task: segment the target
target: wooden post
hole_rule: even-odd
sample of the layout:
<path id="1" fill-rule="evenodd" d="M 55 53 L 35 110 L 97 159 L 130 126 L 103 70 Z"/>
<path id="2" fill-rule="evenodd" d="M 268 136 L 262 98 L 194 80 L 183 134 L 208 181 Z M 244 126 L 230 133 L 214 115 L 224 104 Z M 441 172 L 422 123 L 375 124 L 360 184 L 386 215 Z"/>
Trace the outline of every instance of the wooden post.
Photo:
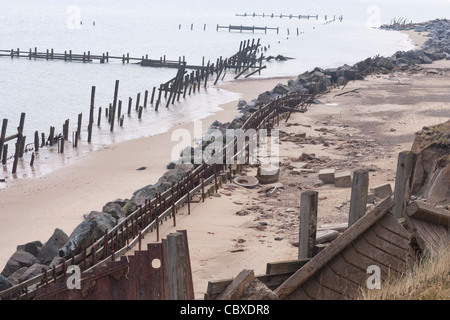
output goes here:
<path id="1" fill-rule="evenodd" d="M 39 146 L 40 148 L 39 139 L 39 135 L 38 131 L 35 131 L 34 142 L 34 148 L 35 152 L 39 152 Z"/>
<path id="2" fill-rule="evenodd" d="M 114 128 L 115 118 L 115 114 L 117 105 L 117 101 L 119 86 L 119 80 L 116 80 L 115 87 L 113 104 L 112 109 L 111 120 L 110 127 L 110 131 L 113 132 Z"/>
<path id="3" fill-rule="evenodd" d="M 64 138 L 61 138 L 60 141 L 61 141 L 60 148 L 60 153 L 62 153 L 63 155 L 64 151 L 64 140 L 65 142 Z"/>
<path id="4" fill-rule="evenodd" d="M 312 258 L 316 240 L 317 222 L 318 200 L 318 192 L 314 191 L 306 191 L 301 194 L 300 213 L 299 241 L 298 259 Z"/>
<path id="5" fill-rule="evenodd" d="M 2 165 L 6 165 L 7 158 L 8 152 L 8 144 L 4 144 L 2 149 L 3 149 Z"/>
<path id="6" fill-rule="evenodd" d="M 349 227 L 365 215 L 367 202 L 367 198 L 369 182 L 369 174 L 368 170 L 364 170 L 356 170 L 353 175 L 352 189 L 351 193 L 350 208 L 348 224 Z"/>
<path id="7" fill-rule="evenodd" d="M 167 235 L 167 255 L 168 271 L 169 293 L 169 300 L 184 300 L 193 299 L 192 275 L 190 271 L 190 262 L 187 241 L 185 241 L 185 236 L 181 231 Z"/>
<path id="8" fill-rule="evenodd" d="M 175 182 L 172 182 L 171 194 L 172 206 L 172 215 L 174 227 L 176 226 L 176 218 L 175 205 L 174 192 L 175 186 Z"/>
<path id="9" fill-rule="evenodd" d="M 405 210 L 410 198 L 410 193 L 412 189 L 413 180 L 415 168 L 416 163 L 418 155 L 416 152 L 410 151 L 403 151 L 399 153 L 394 192 L 394 206 L 391 212 L 398 218 L 404 217 Z"/>
<path id="10" fill-rule="evenodd" d="M 52 125 L 50 128 L 49 139 L 50 146 L 53 146 L 54 142 L 54 135 L 55 129 Z"/>
<path id="11" fill-rule="evenodd" d="M 91 92 L 90 113 L 89 115 L 88 134 L 88 143 L 90 143 L 92 138 L 92 131 L 94 112 L 95 99 L 95 95 L 96 87 L 92 85 Z"/>
<path id="12" fill-rule="evenodd" d="M 8 119 L 3 119 L 3 121 L 0 136 L 0 157 L 1 159 L 4 144 L 5 142 L 6 132 L 8 123 Z"/>
<path id="13" fill-rule="evenodd" d="M 137 96 L 135 108 L 135 111 L 138 111 L 139 109 L 140 97 L 141 93 L 138 93 Z"/>
<path id="14" fill-rule="evenodd" d="M 77 129 L 76 131 L 77 135 L 77 139 L 80 139 L 81 135 L 81 131 L 82 119 L 82 113 L 81 113 L 79 114 L 78 115 Z"/>
<path id="15" fill-rule="evenodd" d="M 118 107 L 117 118 L 120 123 L 122 108 L 122 100 L 119 100 L 118 103 Z"/>
<path id="16" fill-rule="evenodd" d="M 97 126 L 100 126 L 101 122 L 101 117 L 102 109 L 100 106 L 98 112 L 98 117 Z"/>
<path id="17" fill-rule="evenodd" d="M 127 114 L 130 115 L 131 113 L 132 99 L 133 98 L 129 97 L 128 106 L 128 110 Z"/>
<path id="18" fill-rule="evenodd" d="M 63 131 L 64 140 L 68 140 L 69 124 L 69 120 L 68 118 L 65 122 L 64 126 L 63 127 L 64 130 Z"/>
<path id="19" fill-rule="evenodd" d="M 35 158 L 35 154 L 33 151 L 30 163 L 30 166 L 33 167 Z"/>
<path id="20" fill-rule="evenodd" d="M 147 106 L 148 96 L 148 92 L 149 94 L 148 90 L 145 90 L 144 99 L 144 106 L 142 107 L 146 108 Z"/>
<path id="21" fill-rule="evenodd" d="M 152 92 L 150 103 L 151 104 L 153 104 L 154 100 L 155 93 L 156 89 L 156 87 L 153 87 Z"/>

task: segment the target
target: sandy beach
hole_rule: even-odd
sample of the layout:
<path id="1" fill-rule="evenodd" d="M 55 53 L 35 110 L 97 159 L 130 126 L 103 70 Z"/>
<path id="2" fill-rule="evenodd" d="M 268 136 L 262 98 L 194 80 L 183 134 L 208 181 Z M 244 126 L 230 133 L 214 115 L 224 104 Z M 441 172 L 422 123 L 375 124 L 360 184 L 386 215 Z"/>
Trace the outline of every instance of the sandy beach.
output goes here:
<path id="1" fill-rule="evenodd" d="M 92 211 L 100 211 L 107 202 L 122 198 L 130 198 L 133 192 L 142 187 L 154 183 L 167 171 L 166 166 L 171 160 L 171 152 L 178 142 L 171 142 L 171 135 L 173 130 L 182 128 L 194 132 L 194 124 L 185 124 L 160 135 L 118 143 L 88 154 L 60 169 L 34 179 L 17 179 L 6 188 L 0 190 L 0 211 L 2 215 L 2 222 L 0 226 L 0 264 L 2 269 L 18 245 L 37 240 L 44 242 L 51 236 L 56 227 L 69 234 L 83 219 L 83 215 Z M 236 81 L 231 84 L 225 83 L 218 90 L 233 90 L 242 94 L 242 99 L 252 99 L 265 90 L 271 90 L 279 81 L 284 83 L 286 79 L 271 79 Z M 220 106 L 223 110 L 201 121 L 204 132 L 215 119 L 224 122 L 232 121 L 237 114 L 237 100 Z M 146 171 L 135 170 L 141 167 L 147 167 Z"/>
<path id="2" fill-rule="evenodd" d="M 196 299 L 202 299 L 209 281 L 233 278 L 243 269 L 253 269 L 256 274 L 264 273 L 268 262 L 297 259 L 297 248 L 294 244 L 298 235 L 298 218 L 301 192 L 312 189 L 319 191 L 319 225 L 347 222 L 351 188 L 338 188 L 333 185 L 314 186 L 320 168 L 335 168 L 341 172 L 371 167 L 370 186 L 394 182 L 398 152 L 411 148 L 415 132 L 426 126 L 446 121 L 450 115 L 448 109 L 450 78 L 450 61 L 440 61 L 423 67 L 420 71 L 368 76 L 365 80 L 350 82 L 344 90 L 336 89 L 319 97 L 321 104 L 313 104 L 306 113 L 293 113 L 287 123 L 282 122 L 278 128 L 281 132 L 280 159 L 281 164 L 280 181 L 283 187 L 274 197 L 264 197 L 264 187 L 249 189 L 229 184 L 219 193 L 220 197 L 211 197 L 203 203 L 192 204 L 191 215 L 187 215 L 186 208 L 182 208 L 177 215 L 177 226 L 173 228 L 172 221 L 165 222 L 160 230 L 161 237 L 177 230 L 187 230 Z M 129 198 L 136 189 L 156 182 L 165 171 L 175 142 L 171 142 L 171 131 L 157 136 L 120 143 L 88 155 L 82 159 L 50 174 L 30 181 L 16 181 L 14 185 L 0 191 L 0 211 L 3 219 L 0 228 L 0 263 L 2 267 L 17 245 L 35 240 L 46 241 L 57 227 L 69 234 L 81 222 L 85 213 L 101 209 L 106 202 L 120 198 Z M 219 84 L 219 89 L 241 93 L 241 99 L 250 101 L 264 91 L 273 89 L 278 83 L 286 84 L 288 77 L 275 79 L 241 80 Z M 205 130 L 215 119 L 224 122 L 231 121 L 237 114 L 237 100 L 221 106 L 223 110 L 201 122 Z M 310 173 L 294 174 L 289 164 L 305 160 L 301 154 L 310 155 L 315 161 L 308 162 Z M 419 47 L 426 40 L 425 36 L 410 33 L 411 41 Z M 311 139 L 307 142 L 289 138 L 300 133 Z M 155 242 L 157 236 L 150 232 L 142 244 Z M 246 175 L 256 175 L 256 168 L 246 168 Z M 180 127 L 192 131 L 194 124 L 185 124 Z M 142 171 L 135 170 L 143 166 L 148 168 Z M 346 91 L 354 91 L 347 94 L 335 96 Z"/>

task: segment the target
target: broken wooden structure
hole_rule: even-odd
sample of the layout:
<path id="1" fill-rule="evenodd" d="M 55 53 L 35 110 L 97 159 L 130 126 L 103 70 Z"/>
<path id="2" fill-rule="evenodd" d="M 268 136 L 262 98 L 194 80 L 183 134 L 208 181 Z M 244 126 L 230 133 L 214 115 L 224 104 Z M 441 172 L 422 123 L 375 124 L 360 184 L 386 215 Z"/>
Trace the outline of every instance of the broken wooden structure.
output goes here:
<path id="1" fill-rule="evenodd" d="M 303 258 L 289 262 L 270 264 L 278 266 L 290 266 L 285 271 L 279 273 L 276 283 L 272 283 L 274 276 L 268 271 L 266 275 L 256 277 L 277 295 L 277 299 L 293 299 L 297 300 L 312 299 L 356 299 L 361 292 L 361 288 L 366 286 L 369 267 L 376 266 L 380 268 L 382 281 L 394 275 L 400 276 L 405 272 L 409 262 L 414 258 L 414 252 L 410 244 L 411 236 L 406 230 L 390 212 L 393 206 L 392 198 L 387 198 L 375 208 L 360 219 L 326 247 L 314 256 L 309 258 Z M 234 279 L 209 282 L 206 298 L 211 299 L 220 298 L 222 293 Z"/>
<path id="2" fill-rule="evenodd" d="M 414 201 L 407 206 L 405 218 L 407 227 L 414 236 L 415 241 L 422 252 L 426 254 L 439 253 L 439 250 L 444 247 L 449 245 L 450 235 L 450 211 L 440 208 L 435 207 L 422 201 Z"/>
<path id="3" fill-rule="evenodd" d="M 116 259 L 125 254 L 135 246 L 139 244 L 143 236 L 148 233 L 154 233 L 158 242 L 160 238 L 158 227 L 171 218 L 176 227 L 176 215 L 180 207 L 187 205 L 189 215 L 190 213 L 190 202 L 194 196 L 199 195 L 201 199 L 205 199 L 207 195 L 217 191 L 224 181 L 232 181 L 232 175 L 240 171 L 241 165 L 235 165 L 233 169 L 226 161 L 226 150 L 235 150 L 235 154 L 230 158 L 235 159 L 243 152 L 248 152 L 248 144 L 240 151 L 237 147 L 237 139 L 231 142 L 234 146 L 225 145 L 222 161 L 211 164 L 203 163 L 163 192 L 157 194 L 153 199 L 149 199 L 144 206 L 140 206 L 101 237 L 88 246 L 81 249 L 79 253 L 64 258 L 63 263 L 56 265 L 51 270 L 43 270 L 42 274 L 18 284 L 0 293 L 0 299 L 33 299 L 36 293 L 36 289 L 62 277 L 66 274 L 68 265 L 80 266 L 81 270 L 86 270 Z M 292 101 L 292 97 L 288 95 L 273 100 L 252 114 L 243 125 L 241 129 L 266 129 L 273 128 L 279 121 L 284 104 L 284 100 Z M 305 99 L 301 96 L 297 96 L 298 100 Z"/>
<path id="4" fill-rule="evenodd" d="M 79 279 L 71 279 L 72 275 L 66 274 L 55 281 L 49 281 L 47 277 L 35 294 L 35 300 L 194 300 L 194 294 L 188 244 L 187 234 L 184 230 L 170 234 L 160 243 L 148 244 L 147 249 L 135 251 L 133 255 L 123 256 L 117 261 L 109 261 L 91 268 L 81 273 Z M 67 285 L 68 281 L 72 286 Z"/>

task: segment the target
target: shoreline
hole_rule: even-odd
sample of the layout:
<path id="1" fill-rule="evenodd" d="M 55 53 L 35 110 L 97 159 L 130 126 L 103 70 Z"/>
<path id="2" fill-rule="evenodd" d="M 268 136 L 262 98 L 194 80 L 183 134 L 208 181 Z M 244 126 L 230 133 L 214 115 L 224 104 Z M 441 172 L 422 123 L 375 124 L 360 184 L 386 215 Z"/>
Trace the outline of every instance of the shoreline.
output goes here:
<path id="1" fill-rule="evenodd" d="M 60 228 L 69 235 L 83 219 L 83 215 L 95 210 L 100 211 L 107 202 L 122 198 L 131 197 L 133 192 L 147 185 L 155 183 L 167 170 L 166 166 L 171 160 L 171 150 L 178 142 L 171 142 L 171 133 L 177 129 L 184 129 L 193 132 L 193 121 L 173 128 L 163 134 L 120 142 L 86 154 L 79 159 L 51 173 L 29 180 L 18 180 L 11 186 L 0 190 L 0 211 L 4 213 L 11 212 L 11 214 L 3 214 L 2 225 L 6 227 L 0 234 L 0 264 L 4 265 L 9 258 L 15 251 L 17 245 L 37 240 L 44 242 L 50 237 L 55 228 Z M 201 120 L 204 133 L 213 121 L 230 122 L 238 115 L 237 102 L 241 99 L 254 99 L 262 91 L 271 89 L 278 83 L 291 78 L 277 77 L 266 79 L 249 79 L 224 83 L 208 89 L 234 91 L 242 96 L 238 99 L 218 106 L 223 109 Z M 148 168 L 145 170 L 135 170 L 144 166 Z M 138 152 L 138 156 L 128 156 Z"/>
<path id="2" fill-rule="evenodd" d="M 60 228 L 68 234 L 82 221 L 84 214 L 94 210 L 100 210 L 106 202 L 132 195 L 134 191 L 146 185 L 156 182 L 160 176 L 167 171 L 166 166 L 170 159 L 170 152 L 173 146 L 167 144 L 170 139 L 170 134 L 176 129 L 185 129 L 192 132 L 193 123 L 187 123 L 171 129 L 167 132 L 150 137 L 135 139 L 118 143 L 88 154 L 84 158 L 54 172 L 52 176 L 46 175 L 20 184 L 10 192 L 2 192 L 11 188 L 0 190 L 0 197 L 8 200 L 0 203 L 0 211 L 22 212 L 20 219 L 25 221 L 28 226 L 10 227 L 7 232 L 2 232 L 0 242 L 0 263 L 6 262 L 15 249 L 16 245 L 36 240 L 45 241 L 53 232 L 55 228 Z M 237 100 L 221 105 L 222 110 L 202 120 L 203 133 L 214 120 L 224 122 L 231 122 L 239 113 L 237 109 L 237 102 L 241 99 L 249 101 L 265 91 L 273 89 L 278 83 L 284 84 L 287 80 L 295 77 L 275 77 L 260 79 L 243 79 L 222 83 L 217 87 L 226 90 L 236 89 L 242 96 Z M 20 224 L 16 213 L 4 220 L 5 225 L 11 226 Z M 3 253 L 6 238 L 8 243 L 14 243 L 14 247 Z M 137 151 L 141 152 L 140 157 L 133 157 L 129 159 L 128 155 Z M 147 170 L 137 171 L 136 169 L 143 166 L 147 166 Z M 26 234 L 29 238 L 17 237 L 17 234 Z M 36 231 L 35 225 L 45 226 Z M 158 156 L 155 160 L 155 153 L 154 149 L 158 149 Z M 53 225 L 49 226 L 45 221 L 52 221 Z M 27 197 L 27 203 L 23 202 L 23 197 Z M 20 194 L 14 194 L 16 189 Z M 29 225 L 34 233 L 29 231 Z"/>

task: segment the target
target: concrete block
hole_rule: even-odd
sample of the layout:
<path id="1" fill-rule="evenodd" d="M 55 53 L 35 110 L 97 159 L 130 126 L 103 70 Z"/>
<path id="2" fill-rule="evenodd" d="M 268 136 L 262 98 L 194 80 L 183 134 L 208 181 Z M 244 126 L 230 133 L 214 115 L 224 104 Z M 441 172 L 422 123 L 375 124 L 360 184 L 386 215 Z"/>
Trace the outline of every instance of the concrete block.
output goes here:
<path id="1" fill-rule="evenodd" d="M 322 180 L 324 183 L 329 184 L 333 184 L 335 181 L 335 169 L 323 169 L 319 171 L 319 180 Z"/>
<path id="2" fill-rule="evenodd" d="M 257 177 L 258 181 L 262 184 L 268 184 L 277 182 L 279 179 L 279 167 L 273 166 L 266 166 L 264 167 L 259 167 L 257 173 Z"/>
<path id="3" fill-rule="evenodd" d="M 370 188 L 370 192 L 375 194 L 375 195 L 377 198 L 384 199 L 388 197 L 391 197 L 393 194 L 391 186 L 388 182 L 387 184 L 380 185 L 372 188 Z"/>
<path id="4" fill-rule="evenodd" d="M 339 173 L 335 173 L 334 177 L 335 181 L 335 186 L 338 187 L 352 187 L 352 182 L 351 173 L 349 172 L 343 172 Z"/>

